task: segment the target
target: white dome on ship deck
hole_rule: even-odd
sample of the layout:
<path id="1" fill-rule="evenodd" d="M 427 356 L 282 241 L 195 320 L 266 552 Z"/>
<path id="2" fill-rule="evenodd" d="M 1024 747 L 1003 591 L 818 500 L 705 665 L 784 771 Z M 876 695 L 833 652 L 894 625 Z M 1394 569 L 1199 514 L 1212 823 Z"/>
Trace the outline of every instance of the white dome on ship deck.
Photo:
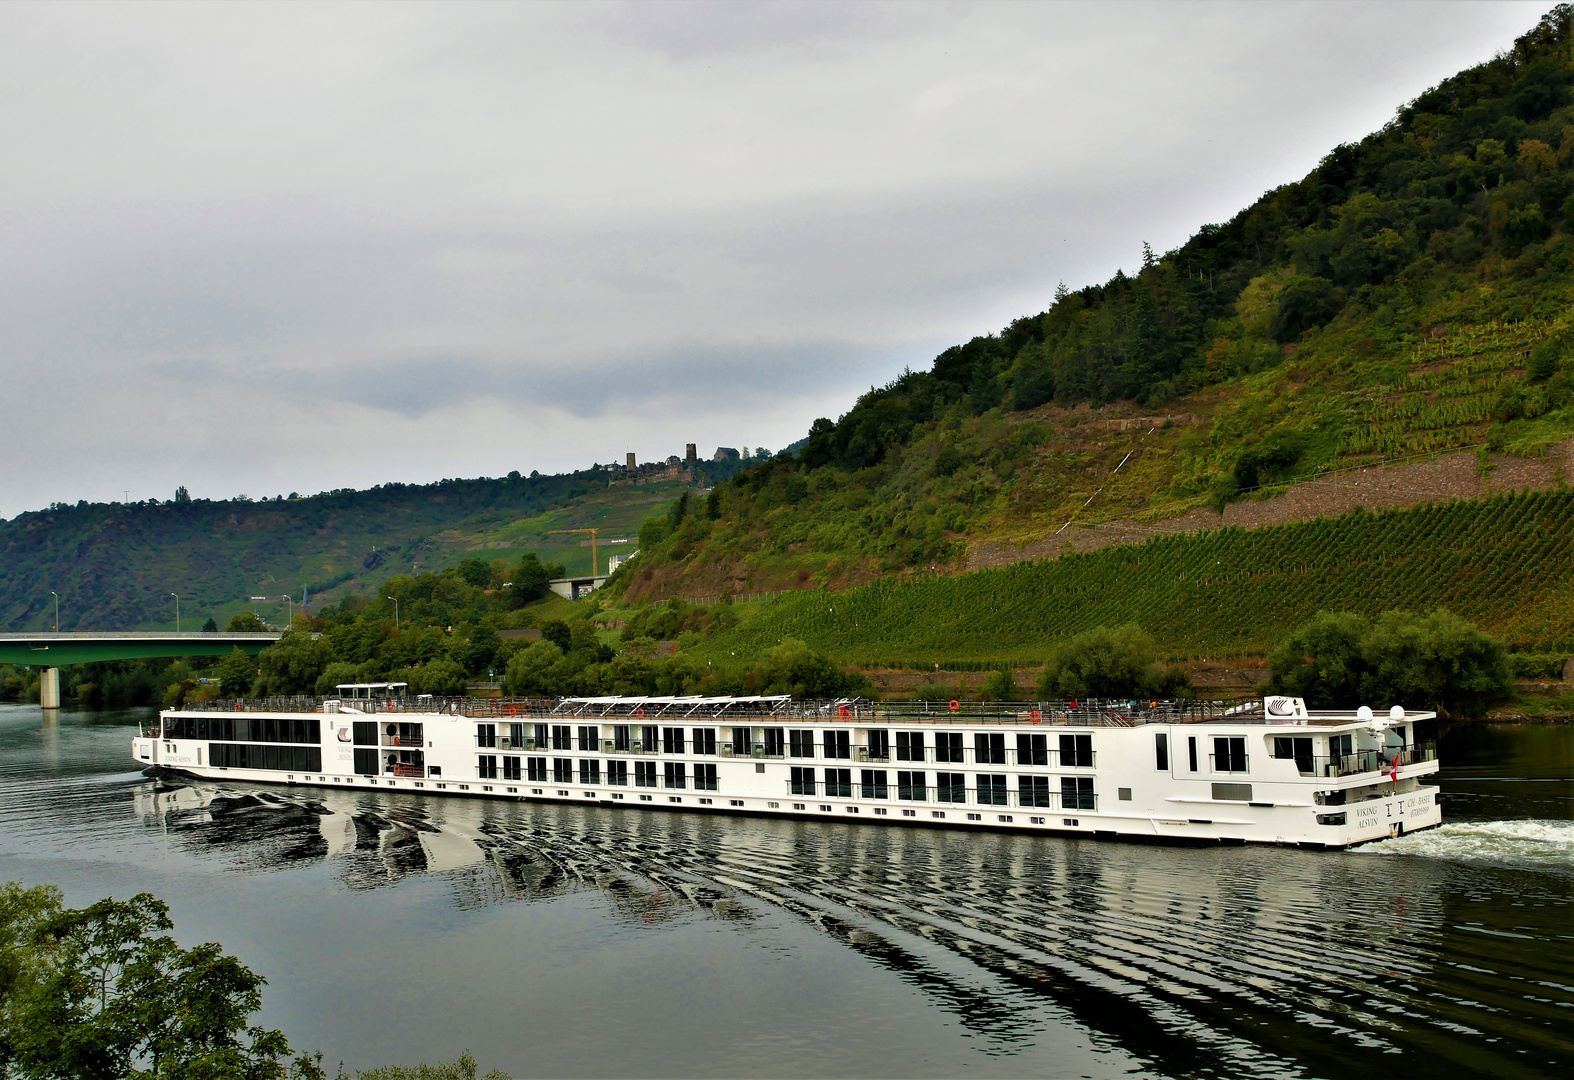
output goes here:
<path id="1" fill-rule="evenodd" d="M 1390 719 L 1398 720 L 1405 718 L 1405 709 L 1400 705 L 1395 705 L 1390 708 L 1389 713 Z"/>
<path id="2" fill-rule="evenodd" d="M 1356 712 L 1357 719 L 1368 720 L 1373 719 L 1373 712 L 1370 706 L 1365 705 L 1361 705 Z"/>

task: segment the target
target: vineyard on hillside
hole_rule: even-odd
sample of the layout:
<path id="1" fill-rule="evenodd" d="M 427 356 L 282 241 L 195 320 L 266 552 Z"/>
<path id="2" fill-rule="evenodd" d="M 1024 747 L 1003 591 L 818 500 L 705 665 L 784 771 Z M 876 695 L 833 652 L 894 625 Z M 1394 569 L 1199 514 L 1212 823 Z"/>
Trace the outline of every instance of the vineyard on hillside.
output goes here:
<path id="1" fill-rule="evenodd" d="M 898 584 L 882 582 L 841 593 L 814 591 L 783 595 L 734 630 L 704 641 L 695 656 L 750 655 L 787 637 L 802 639 L 844 663 L 900 667 L 1003 662 L 1037 665 L 1055 641 L 1096 626 L 1137 621 L 1174 657 L 1264 654 L 1290 628 L 1321 608 L 1372 612 L 1445 606 L 1521 650 L 1555 652 L 1574 648 L 1574 491 L 1504 495 L 1481 501 L 1443 503 L 1377 514 L 1360 511 L 1336 518 L 1250 530 L 1222 529 L 973 573 Z"/>

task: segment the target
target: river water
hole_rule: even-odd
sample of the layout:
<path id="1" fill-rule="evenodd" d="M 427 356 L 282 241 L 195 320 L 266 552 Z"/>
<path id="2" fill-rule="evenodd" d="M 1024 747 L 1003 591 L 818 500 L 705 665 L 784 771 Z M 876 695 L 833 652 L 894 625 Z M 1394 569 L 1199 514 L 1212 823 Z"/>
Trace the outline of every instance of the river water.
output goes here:
<path id="1" fill-rule="evenodd" d="M 132 767 L 128 747 L 138 713 L 66 713 L 46 723 L 37 707 L 0 707 L 0 879 L 60 885 L 72 905 L 149 890 L 169 901 L 182 943 L 217 940 L 269 979 L 262 1021 L 353 1069 L 475 1052 L 482 1064 L 519 1076 L 1384 1076 L 1570 1076 L 1574 1059 L 1574 727 L 1461 727 L 1441 733 L 1443 827 L 1337 854 L 1273 848 L 1182 848 L 817 822 L 780 822 L 593 807 L 482 803 L 396 794 L 154 783 Z"/>

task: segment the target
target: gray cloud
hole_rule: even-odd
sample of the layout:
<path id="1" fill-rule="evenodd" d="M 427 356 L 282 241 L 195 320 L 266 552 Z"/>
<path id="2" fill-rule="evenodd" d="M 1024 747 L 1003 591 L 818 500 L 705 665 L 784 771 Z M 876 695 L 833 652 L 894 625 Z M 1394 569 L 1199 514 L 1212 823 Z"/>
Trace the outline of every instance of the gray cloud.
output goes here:
<path id="1" fill-rule="evenodd" d="M 782 446 L 905 366 L 1044 306 L 1059 280 L 1075 287 L 1135 265 L 1144 240 L 1163 250 L 1309 168 L 1334 144 L 1381 126 L 1401 101 L 1508 43 L 1540 15 L 1539 4 L 868 5 L 838 4 L 11 6 L 0 8 L 0 131 L 9 159 L 0 181 L 0 327 L 1 515 L 74 498 L 165 497 L 179 482 L 214 497 L 583 465 L 632 451 L 662 457 L 684 443 Z"/>

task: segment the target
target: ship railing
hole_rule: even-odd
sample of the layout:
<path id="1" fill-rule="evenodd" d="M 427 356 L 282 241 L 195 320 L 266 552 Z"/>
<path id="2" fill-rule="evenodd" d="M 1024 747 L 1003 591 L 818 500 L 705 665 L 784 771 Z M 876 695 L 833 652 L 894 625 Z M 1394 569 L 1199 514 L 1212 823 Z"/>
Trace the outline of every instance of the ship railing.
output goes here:
<path id="1" fill-rule="evenodd" d="M 915 784 L 903 785 L 899 783 L 867 784 L 860 782 L 788 780 L 784 784 L 788 798 L 823 798 L 889 801 L 898 805 L 906 803 L 1032 810 L 1036 809 L 1064 811 L 1075 810 L 1096 811 L 1098 802 L 1096 792 L 1041 789 L 1026 792 L 1016 789 L 989 788 L 980 793 L 979 788 L 962 785 Z"/>
<path id="2" fill-rule="evenodd" d="M 425 766 L 409 764 L 396 764 L 385 771 L 387 775 L 404 778 L 413 778 L 420 779 L 425 778 L 426 772 Z"/>
<path id="3" fill-rule="evenodd" d="M 790 701 L 713 706 L 703 713 L 678 713 L 653 703 L 647 711 L 630 699 L 633 711 L 609 713 L 605 704 L 579 705 L 536 698 L 416 697 L 366 699 L 298 695 L 245 699 L 223 699 L 181 702 L 177 711 L 306 713 L 339 712 L 370 717 L 404 713 L 450 715 L 483 720 L 615 720 L 673 721 L 681 714 L 686 722 L 702 719 L 720 722 L 746 720 L 753 725 L 834 721 L 887 724 L 1046 724 L 1058 726 L 1101 727 L 1157 723 L 1184 723 L 1240 717 L 1261 718 L 1260 704 L 1221 700 L 1136 701 L 1132 700 L 1032 701 L 997 702 L 967 701 L 944 702 L 910 701 Z"/>
<path id="4" fill-rule="evenodd" d="M 1387 770 L 1396 764 L 1401 767 L 1437 760 L 1436 747 L 1432 742 L 1403 748 L 1357 750 L 1335 755 L 1321 755 L 1296 759 L 1300 775 L 1334 778 Z"/>

